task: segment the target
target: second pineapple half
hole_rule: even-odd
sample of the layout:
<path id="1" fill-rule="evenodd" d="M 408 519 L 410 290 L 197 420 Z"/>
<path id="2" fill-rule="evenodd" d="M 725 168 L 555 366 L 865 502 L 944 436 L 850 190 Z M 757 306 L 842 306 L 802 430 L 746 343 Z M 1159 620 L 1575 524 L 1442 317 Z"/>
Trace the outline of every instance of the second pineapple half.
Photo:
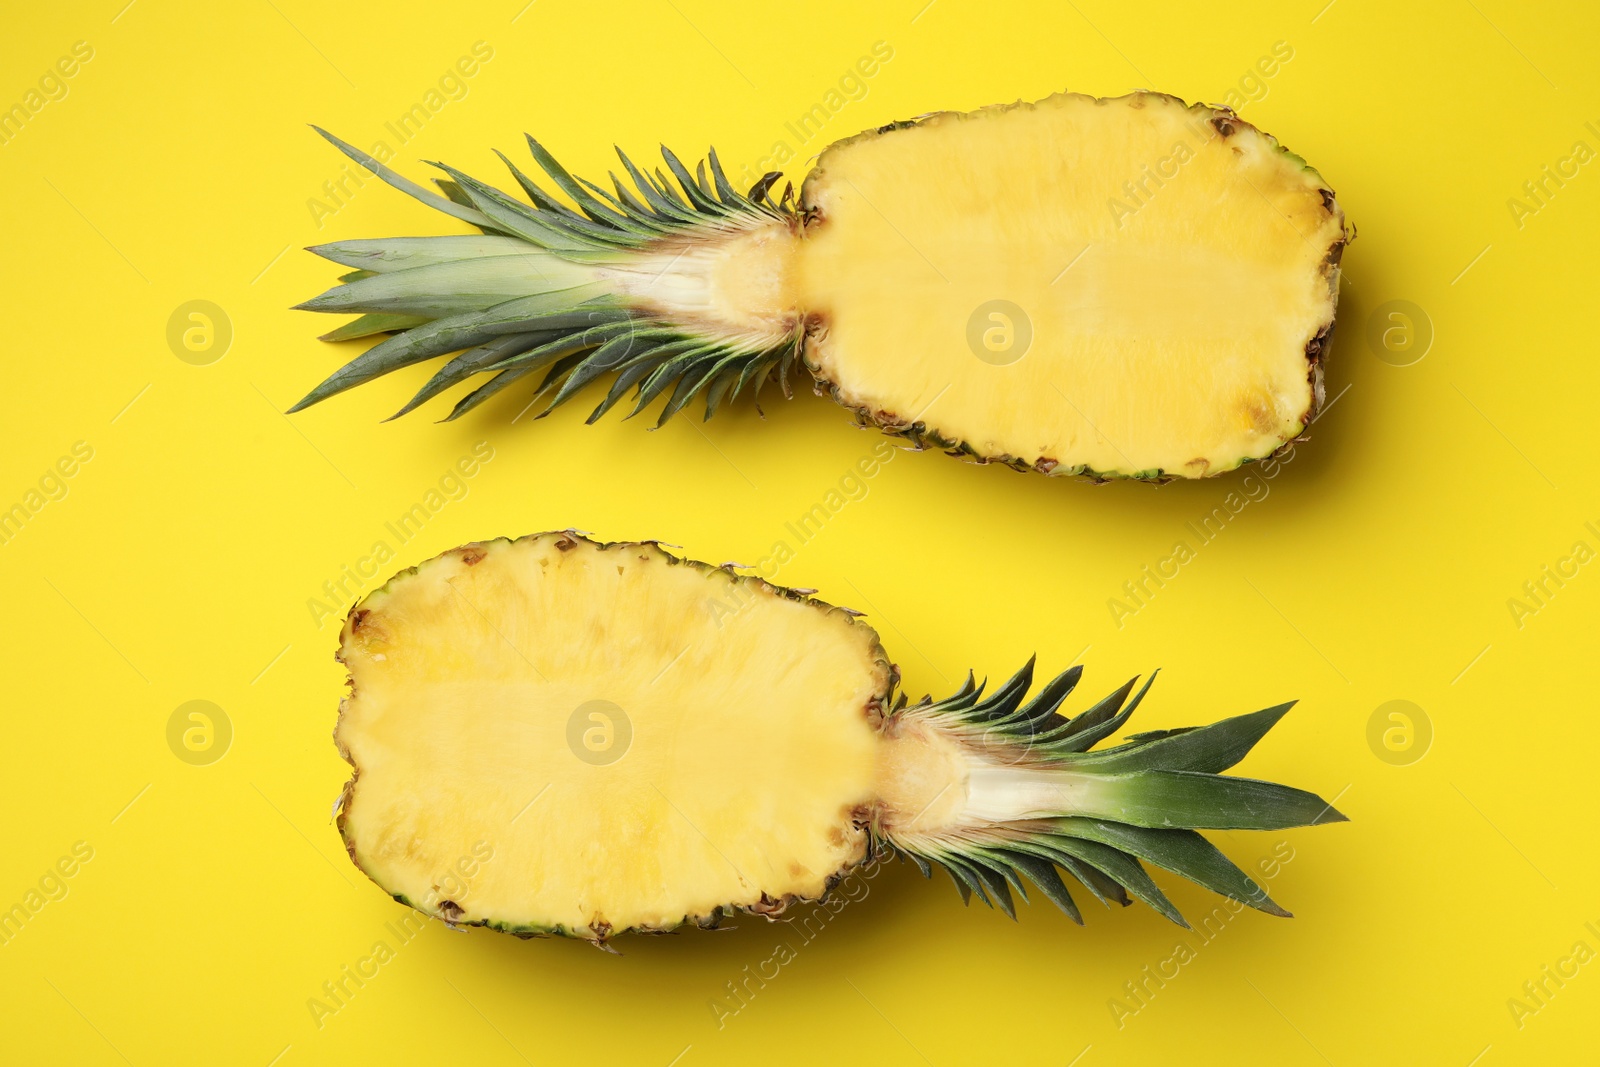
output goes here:
<path id="1" fill-rule="evenodd" d="M 452 418 L 536 372 L 550 408 L 602 379 L 611 383 L 591 422 L 632 391 L 635 413 L 660 398 L 662 421 L 694 401 L 709 414 L 776 377 L 784 389 L 801 368 L 863 423 L 977 460 L 1054 474 L 1157 479 L 1208 477 L 1269 456 L 1304 432 L 1323 402 L 1322 366 L 1336 310 L 1339 257 L 1353 232 L 1319 172 L 1232 112 L 1141 91 L 1112 100 L 1065 93 L 1035 103 L 938 114 L 860 134 L 824 150 L 796 198 L 774 194 L 775 173 L 744 193 L 732 188 L 714 152 L 694 172 L 663 148 L 668 173 L 644 171 L 625 156 L 610 189 L 573 176 L 530 137 L 531 154 L 558 191 L 543 188 L 508 160 L 525 202 L 446 166 L 441 195 L 425 190 L 353 146 L 329 139 L 384 180 L 480 231 L 480 235 L 337 241 L 312 250 L 356 270 L 305 309 L 363 314 L 325 339 L 391 335 L 314 388 L 296 409 L 419 361 L 455 353 L 401 411 L 471 379 L 488 376 L 453 407 Z"/>
<path id="2" fill-rule="evenodd" d="M 353 609 L 340 638 L 351 687 L 334 737 L 353 770 L 337 820 L 351 859 L 394 898 L 451 923 L 604 942 L 624 930 L 662 931 L 745 912 L 774 916 L 795 902 L 823 897 L 841 876 L 878 855 L 902 854 L 928 873 L 941 867 L 963 893 L 1008 910 L 1029 884 L 1081 923 L 1074 886 L 1109 904 L 1139 899 L 1178 923 L 1183 921 L 1141 860 L 1276 916 L 1287 914 L 1196 829 L 1277 829 L 1345 818 L 1313 793 L 1226 774 L 1282 718 L 1287 704 L 1197 727 L 1142 732 L 1096 749 L 1125 726 L 1151 686 L 1132 681 L 1070 718 L 1059 710 L 1081 678 L 1074 667 L 1031 693 L 1032 663 L 990 693 L 970 680 L 947 699 L 909 704 L 876 633 L 852 612 L 752 577 L 673 556 L 654 543 L 599 543 L 569 531 L 465 545 L 400 574 Z"/>

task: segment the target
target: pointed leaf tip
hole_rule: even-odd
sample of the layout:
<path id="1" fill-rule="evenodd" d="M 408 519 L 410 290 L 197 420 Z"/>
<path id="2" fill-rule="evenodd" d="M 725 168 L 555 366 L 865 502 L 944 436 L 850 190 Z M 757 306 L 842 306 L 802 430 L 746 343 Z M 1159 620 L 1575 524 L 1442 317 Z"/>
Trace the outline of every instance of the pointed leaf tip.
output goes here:
<path id="1" fill-rule="evenodd" d="M 1308 825 L 1319 825 L 1344 822 L 1349 822 L 1350 818 L 1329 804 L 1324 812 Z"/>

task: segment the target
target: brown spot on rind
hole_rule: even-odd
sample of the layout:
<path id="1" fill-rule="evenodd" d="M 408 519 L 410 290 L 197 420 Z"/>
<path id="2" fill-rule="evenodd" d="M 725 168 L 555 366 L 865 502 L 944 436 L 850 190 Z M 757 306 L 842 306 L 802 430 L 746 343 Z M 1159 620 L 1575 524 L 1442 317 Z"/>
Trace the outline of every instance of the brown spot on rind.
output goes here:
<path id="1" fill-rule="evenodd" d="M 454 922 L 464 914 L 464 909 L 452 900 L 446 899 L 440 901 L 437 906 L 438 910 L 447 921 Z"/>
<path id="2" fill-rule="evenodd" d="M 358 609 L 350 615 L 351 632 L 355 633 L 360 630 L 365 620 L 370 614 L 369 610 L 365 609 Z"/>
<path id="3" fill-rule="evenodd" d="M 485 558 L 487 553 L 481 546 L 474 544 L 473 545 L 463 546 L 459 551 L 462 563 L 467 566 L 473 566 Z"/>
<path id="4" fill-rule="evenodd" d="M 569 551 L 578 546 L 578 542 L 573 536 L 564 533 L 557 538 L 554 544 L 557 549 L 563 552 Z"/>
<path id="5" fill-rule="evenodd" d="M 1305 349 L 1306 359 L 1313 364 L 1319 363 L 1323 360 L 1328 341 L 1331 336 L 1332 324 L 1330 323 L 1321 328 L 1308 342 Z"/>
<path id="6" fill-rule="evenodd" d="M 1325 254 L 1321 264 L 1323 272 L 1331 277 L 1341 261 L 1343 252 L 1350 239 L 1348 237 L 1332 243 Z"/>
<path id="7" fill-rule="evenodd" d="M 781 898 L 774 898 L 764 892 L 757 902 L 746 907 L 748 912 L 762 916 L 770 920 L 775 920 L 785 912 L 798 898 L 792 894 L 786 894 Z"/>
<path id="8" fill-rule="evenodd" d="M 1311 403 L 1301 421 L 1303 426 L 1309 426 L 1321 409 L 1325 400 L 1325 378 L 1324 365 L 1334 326 L 1331 321 L 1326 324 L 1308 341 L 1305 352 L 1308 363 L 1308 380 L 1312 394 Z M 1283 447 L 1289 447 L 1290 442 Z"/>
<path id="9" fill-rule="evenodd" d="M 1225 138 L 1231 136 L 1238 129 L 1230 117 L 1219 115 L 1211 120 L 1211 124 L 1217 131 L 1219 135 Z"/>

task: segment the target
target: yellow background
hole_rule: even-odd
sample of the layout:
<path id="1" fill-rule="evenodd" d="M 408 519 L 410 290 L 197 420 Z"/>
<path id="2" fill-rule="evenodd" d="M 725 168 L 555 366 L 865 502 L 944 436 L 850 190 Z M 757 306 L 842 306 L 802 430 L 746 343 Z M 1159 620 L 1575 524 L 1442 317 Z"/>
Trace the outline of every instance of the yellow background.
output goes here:
<path id="1" fill-rule="evenodd" d="M 818 3 L 785 10 L 702 0 L 371 5 L 252 0 L 211 13 L 169 0 L 13 7 L 0 42 L 0 103 L 19 101 L 80 40 L 94 55 L 0 152 L 7 332 L 0 507 L 20 501 L 79 440 L 94 454 L 0 551 L 7 677 L 0 908 L 22 900 L 78 841 L 94 854 L 0 951 L 0 1046 L 12 1063 L 744 1063 L 1207 1062 L 1503 1064 L 1577 1062 L 1600 1035 L 1600 962 L 1584 966 L 1519 1026 L 1507 1002 L 1600 928 L 1594 662 L 1600 564 L 1590 563 L 1519 626 L 1507 602 L 1600 526 L 1593 439 L 1600 164 L 1589 163 L 1521 226 L 1506 203 L 1581 140 L 1600 150 L 1600 20 L 1593 5 L 1346 0 L 1235 4 Z M 1302 700 L 1239 770 L 1336 795 L 1351 824 L 1279 834 L 1221 834 L 1224 849 L 1251 866 L 1286 841 L 1295 856 L 1268 885 L 1295 920 L 1243 913 L 1206 945 L 1143 908 L 1089 910 L 1086 930 L 1037 903 L 1014 923 L 894 864 L 721 1028 L 710 1003 L 793 932 L 752 918 L 732 932 L 625 941 L 620 959 L 574 944 L 427 927 L 319 1029 L 306 1004 L 405 913 L 348 864 L 328 812 L 348 770 L 328 740 L 341 687 L 334 624 L 315 625 L 306 601 L 384 538 L 405 567 L 465 540 L 575 525 L 608 538 L 661 537 L 710 562 L 759 558 L 876 443 L 812 395 L 647 432 L 642 420 L 583 426 L 583 402 L 534 423 L 517 388 L 450 426 L 423 414 L 381 425 L 429 371 L 420 367 L 287 419 L 281 412 L 349 354 L 313 340 L 334 321 L 285 309 L 331 285 L 338 270 L 299 249 L 332 238 L 460 231 L 449 220 L 371 181 L 318 226 L 308 205 L 343 163 L 305 124 L 315 121 L 365 146 L 480 40 L 494 55 L 397 155 L 413 178 L 438 158 L 500 182 L 493 146 L 519 156 L 528 129 L 580 174 L 603 171 L 613 142 L 644 155 L 663 139 L 687 156 L 714 142 L 734 171 L 788 139 L 803 161 L 832 139 L 927 110 L 1145 86 L 1221 102 L 1281 40 L 1294 54 L 1240 110 L 1323 170 L 1361 236 L 1348 252 L 1326 413 L 1288 467 L 1140 611 L 1116 624 L 1106 603 L 1242 482 L 1094 487 L 901 453 L 778 576 L 870 613 L 914 694 L 949 691 L 966 669 L 1005 675 L 1035 650 L 1052 672 L 1082 655 L 1094 697 L 1138 672 L 1165 668 L 1138 724 L 1149 730 Z M 1374 309 L 1393 299 L 1417 304 L 1436 335 L 1425 359 L 1401 368 L 1381 361 L 1365 336 Z M 168 749 L 168 717 L 196 698 L 222 707 L 235 734 L 221 761 L 193 767 Z M 223 307 L 235 335 L 220 361 L 191 366 L 167 346 L 168 317 L 195 298 Z M 1433 728 L 1431 750 L 1406 766 L 1383 761 L 1367 739 L 1373 710 L 1395 698 L 1415 702 Z M 480 440 L 495 457 L 406 545 L 384 530 Z M 880 40 L 894 55 L 806 144 L 784 131 Z M 1119 1025 L 1110 1002 L 1186 939 L 1196 957 Z M 1159 876 L 1186 914 L 1202 915 L 1217 899 Z"/>

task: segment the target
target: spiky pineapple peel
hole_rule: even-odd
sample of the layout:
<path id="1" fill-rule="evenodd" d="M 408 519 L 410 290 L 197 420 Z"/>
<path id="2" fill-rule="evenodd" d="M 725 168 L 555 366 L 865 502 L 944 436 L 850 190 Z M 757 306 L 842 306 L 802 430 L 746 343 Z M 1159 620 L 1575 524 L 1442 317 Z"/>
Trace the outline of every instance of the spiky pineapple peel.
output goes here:
<path id="1" fill-rule="evenodd" d="M 355 773 L 343 792 L 337 823 L 353 862 L 396 899 L 452 924 L 485 926 L 525 936 L 562 935 L 603 943 L 622 931 L 660 932 L 691 923 L 707 928 L 738 912 L 774 917 L 795 902 L 823 898 L 842 876 L 880 855 L 907 856 L 926 874 L 942 867 L 961 893 L 1015 914 L 1011 893 L 1031 885 L 1081 924 L 1072 886 L 1108 904 L 1140 899 L 1180 925 L 1184 919 L 1143 867 L 1147 862 L 1272 915 L 1288 914 L 1196 830 L 1277 829 L 1345 819 L 1311 792 L 1224 774 L 1287 712 L 1289 703 L 1199 727 L 1135 733 L 1106 748 L 1151 687 L 1134 679 L 1074 717 L 1059 710 L 1082 676 L 1075 666 L 1030 694 L 1033 661 L 992 693 L 970 678 L 952 697 L 909 704 L 876 633 L 854 612 L 735 571 L 679 558 L 653 542 L 600 543 L 569 530 L 465 545 L 401 573 L 351 610 L 338 653 L 350 676 L 334 739 Z"/>
<path id="2" fill-rule="evenodd" d="M 970 459 L 1052 474 L 1159 479 L 1211 476 L 1272 455 L 1302 435 L 1323 402 L 1323 361 L 1335 317 L 1339 257 L 1353 233 L 1319 172 L 1231 111 L 1144 91 L 1109 100 L 1070 93 L 968 113 L 943 112 L 865 132 L 825 149 L 794 200 L 788 187 L 774 200 L 775 172 L 744 194 L 732 188 L 713 150 L 694 172 L 663 147 L 667 172 L 646 173 L 624 154 L 610 190 L 571 175 L 531 136 L 529 150 L 567 203 L 506 160 L 528 203 L 441 164 L 443 196 L 427 191 L 351 145 L 318 131 L 384 181 L 480 231 L 481 235 L 337 241 L 310 250 L 356 270 L 302 309 L 363 314 L 323 338 L 338 341 L 389 334 L 314 389 L 293 411 L 419 361 L 454 353 L 400 411 L 401 415 L 456 385 L 487 374 L 448 414 L 454 419 L 536 371 L 547 412 L 608 375 L 612 380 L 590 423 L 634 391 L 633 414 L 664 397 L 657 425 L 699 400 L 707 416 L 776 378 L 785 395 L 799 366 L 863 424 Z"/>

